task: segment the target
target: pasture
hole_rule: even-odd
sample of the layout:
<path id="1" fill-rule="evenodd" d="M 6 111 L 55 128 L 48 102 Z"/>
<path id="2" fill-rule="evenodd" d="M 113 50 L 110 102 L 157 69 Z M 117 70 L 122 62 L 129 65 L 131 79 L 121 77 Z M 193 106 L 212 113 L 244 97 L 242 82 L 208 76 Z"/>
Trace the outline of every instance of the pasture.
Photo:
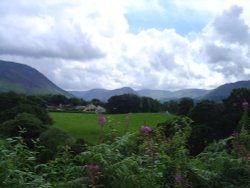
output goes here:
<path id="1" fill-rule="evenodd" d="M 94 144 L 98 143 L 97 142 L 100 130 L 100 126 L 97 121 L 98 115 L 96 114 L 75 113 L 59 112 L 50 112 L 49 114 L 52 118 L 54 122 L 53 126 L 61 129 L 67 132 L 74 138 L 82 138 L 88 142 Z M 117 131 L 119 135 L 123 135 L 126 131 L 133 132 L 139 130 L 141 126 L 145 124 L 153 128 L 159 123 L 166 121 L 168 119 L 174 117 L 168 114 L 162 113 L 133 113 L 131 114 L 105 114 L 106 122 L 104 126 L 104 133 L 110 131 L 112 126 Z"/>

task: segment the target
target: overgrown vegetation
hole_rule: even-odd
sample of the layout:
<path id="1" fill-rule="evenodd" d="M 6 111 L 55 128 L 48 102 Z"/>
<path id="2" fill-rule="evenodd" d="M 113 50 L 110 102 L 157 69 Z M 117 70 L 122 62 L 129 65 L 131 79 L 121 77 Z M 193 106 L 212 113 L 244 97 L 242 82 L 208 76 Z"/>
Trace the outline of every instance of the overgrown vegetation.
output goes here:
<path id="1" fill-rule="evenodd" d="M 241 188 L 250 187 L 250 156 L 249 106 L 250 96 L 247 90 L 234 90 L 231 95 L 220 104 L 209 101 L 202 101 L 194 105 L 188 100 L 182 102 L 183 114 L 160 124 L 156 127 L 149 127 L 146 121 L 140 129 L 119 136 L 113 126 L 109 131 L 103 132 L 110 124 L 107 115 L 102 116 L 100 123 L 100 129 L 95 133 L 101 137 L 96 145 L 89 145 L 82 139 L 77 140 L 61 130 L 50 125 L 51 121 L 40 99 L 12 93 L 6 94 L 1 94 L 0 100 L 2 100 L 1 112 L 0 167 L 0 187 L 6 188 L 27 187 L 39 187 L 43 188 L 56 187 L 64 188 L 85 187 L 132 187 L 176 187 L 213 188 L 220 187 L 224 188 L 231 187 L 237 187 Z M 97 115 L 95 115 L 95 120 L 97 123 Z"/>

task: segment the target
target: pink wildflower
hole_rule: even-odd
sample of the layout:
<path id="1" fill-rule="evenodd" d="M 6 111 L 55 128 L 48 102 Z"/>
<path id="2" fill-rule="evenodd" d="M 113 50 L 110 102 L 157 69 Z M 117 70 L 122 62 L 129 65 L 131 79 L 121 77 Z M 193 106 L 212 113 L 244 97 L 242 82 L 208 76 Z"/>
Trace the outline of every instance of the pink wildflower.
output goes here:
<path id="1" fill-rule="evenodd" d="M 177 183 L 181 183 L 181 176 L 180 175 L 176 175 L 175 178 L 175 182 Z"/>
<path id="2" fill-rule="evenodd" d="M 245 99 L 242 103 L 242 106 L 243 110 L 247 110 L 249 108 L 249 104 Z"/>
<path id="3" fill-rule="evenodd" d="M 140 133 L 146 134 L 150 134 L 152 132 L 152 128 L 151 128 L 147 126 L 142 126 L 140 130 L 142 132 Z"/>
<path id="4" fill-rule="evenodd" d="M 101 126 L 102 125 L 104 124 L 106 120 L 104 116 L 99 116 L 98 118 L 98 122 Z"/>

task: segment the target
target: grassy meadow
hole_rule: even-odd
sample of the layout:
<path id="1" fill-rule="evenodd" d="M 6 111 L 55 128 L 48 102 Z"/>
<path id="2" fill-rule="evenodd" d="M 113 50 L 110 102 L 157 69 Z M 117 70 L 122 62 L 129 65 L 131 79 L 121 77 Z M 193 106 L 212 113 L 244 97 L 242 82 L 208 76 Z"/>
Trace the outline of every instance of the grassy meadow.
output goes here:
<path id="1" fill-rule="evenodd" d="M 96 114 L 74 113 L 60 112 L 51 112 L 49 113 L 52 118 L 54 122 L 54 127 L 59 128 L 67 132 L 75 138 L 82 138 L 87 141 L 93 144 L 97 142 L 100 130 L 100 126 L 97 121 L 98 115 Z M 126 127 L 128 127 L 127 131 L 132 132 L 137 131 L 142 125 L 146 124 L 147 126 L 154 127 L 159 123 L 166 121 L 168 119 L 174 117 L 168 114 L 162 113 L 133 113 L 131 114 L 105 114 L 106 120 L 104 129 L 106 132 L 110 130 L 110 126 L 114 128 L 118 131 L 119 135 L 121 135 L 126 132 Z"/>

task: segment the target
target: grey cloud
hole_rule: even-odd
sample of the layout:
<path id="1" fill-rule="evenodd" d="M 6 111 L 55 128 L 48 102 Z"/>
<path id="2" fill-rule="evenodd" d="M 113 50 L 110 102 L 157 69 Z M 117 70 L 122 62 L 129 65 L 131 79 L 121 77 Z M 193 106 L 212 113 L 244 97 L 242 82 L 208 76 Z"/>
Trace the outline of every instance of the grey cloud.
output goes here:
<path id="1" fill-rule="evenodd" d="M 168 70 L 172 70 L 178 66 L 175 63 L 174 55 L 173 53 L 169 53 L 165 51 L 165 50 L 161 48 L 162 49 L 160 49 L 152 55 L 155 56 L 151 58 L 151 64 L 152 64 L 154 69 L 159 70 L 167 69 Z"/>
<path id="2" fill-rule="evenodd" d="M 248 52 L 250 48 L 250 36 L 249 27 L 241 17 L 242 11 L 243 13 L 243 8 L 238 6 L 232 6 L 214 19 L 212 23 L 208 29 L 211 29 L 210 38 L 203 38 L 205 39 L 203 47 L 201 49 L 201 56 L 208 66 L 210 70 L 219 73 L 223 76 L 225 80 L 241 80 L 245 79 L 250 76 L 243 72 L 246 68 L 249 69 L 250 65 L 249 59 L 250 55 Z"/>
<path id="3" fill-rule="evenodd" d="M 249 27 L 245 24 L 244 20 L 240 17 L 243 10 L 241 7 L 234 5 L 236 6 L 232 6 L 229 10 L 224 11 L 222 15 L 216 17 L 212 24 L 212 25 L 217 33 L 226 41 L 236 43 L 244 44 L 248 44 L 250 40 Z"/>
<path id="4" fill-rule="evenodd" d="M 229 61 L 232 59 L 233 50 L 230 49 L 222 46 L 218 46 L 212 43 L 208 43 L 205 47 L 205 53 L 207 56 L 207 62 L 212 63 L 222 62 Z"/>
<path id="5" fill-rule="evenodd" d="M 239 45 L 237 48 L 233 48 L 222 46 L 218 46 L 214 44 L 210 43 L 204 46 L 205 50 L 204 50 L 205 55 L 204 57 L 208 63 L 208 65 L 210 69 L 216 72 L 222 73 L 225 77 L 226 78 L 232 77 L 233 76 L 239 79 L 243 79 L 244 76 L 245 78 L 244 72 L 244 68 L 248 68 L 250 65 L 249 61 L 249 57 L 244 55 Z"/>
<path id="6" fill-rule="evenodd" d="M 75 24 L 69 19 L 60 20 L 62 15 L 57 16 L 56 12 L 62 11 L 61 14 L 63 14 L 63 8 L 57 7 L 56 6 L 55 15 L 51 14 L 45 15 L 44 5 L 41 7 L 38 0 L 38 5 L 32 4 L 15 4 L 11 7 L 12 3 L 0 3 L 0 12 L 5 11 L 2 9 L 7 9 L 7 12 L 2 16 L 0 16 L 0 55 L 14 55 L 41 58 L 56 58 L 72 60 L 80 60 L 85 61 L 104 57 L 105 53 L 101 51 L 98 47 L 94 45 L 89 35 L 81 30 L 79 26 Z M 40 21 L 47 25 L 46 17 L 54 21 L 46 26 L 48 30 L 42 31 L 37 28 L 36 20 Z M 14 12 L 17 14 L 12 14 Z"/>

